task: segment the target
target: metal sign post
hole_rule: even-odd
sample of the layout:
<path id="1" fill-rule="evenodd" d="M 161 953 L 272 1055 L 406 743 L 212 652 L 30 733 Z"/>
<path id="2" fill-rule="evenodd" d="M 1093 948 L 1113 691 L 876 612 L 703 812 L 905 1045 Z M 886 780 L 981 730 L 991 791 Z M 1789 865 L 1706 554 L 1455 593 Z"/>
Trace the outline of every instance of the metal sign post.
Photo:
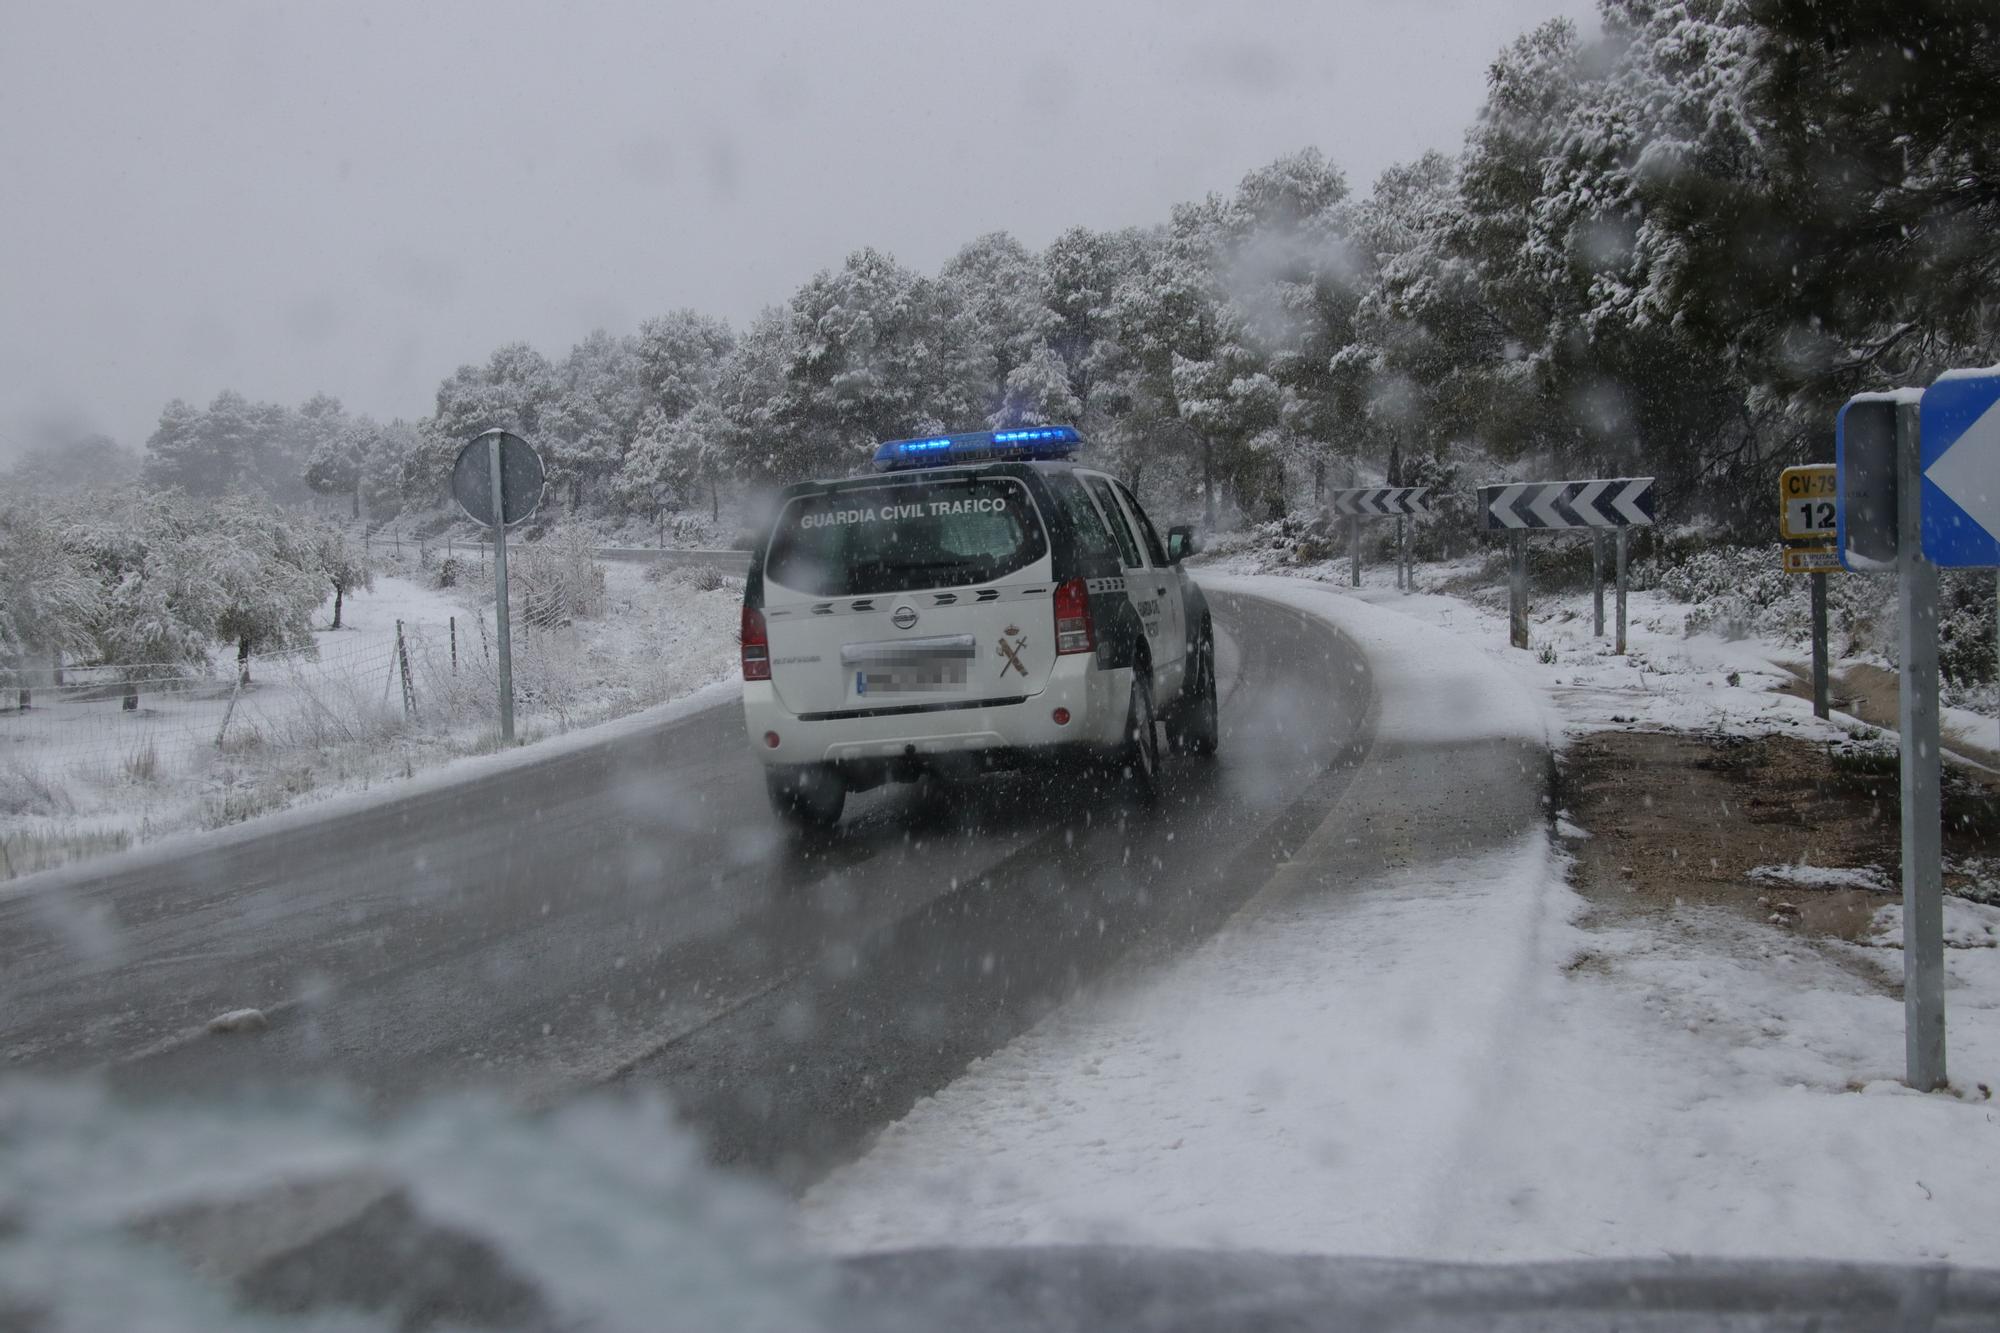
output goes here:
<path id="1" fill-rule="evenodd" d="M 1815 717 L 1824 720 L 1830 718 L 1830 703 L 1827 607 L 1827 576 L 1823 571 L 1810 574 L 1810 592 L 1812 631 L 1812 675 L 1813 709 Z"/>
<path id="2" fill-rule="evenodd" d="M 1528 566 L 1525 534 L 1515 532 L 1511 539 L 1510 564 L 1510 642 L 1513 647 L 1524 650 L 1529 647 L 1528 594 Z"/>
<path id="3" fill-rule="evenodd" d="M 1615 535 L 1616 622 L 1615 653 L 1622 656 L 1627 653 L 1627 632 L 1628 550 L 1629 528 L 1619 528 Z"/>
<path id="4" fill-rule="evenodd" d="M 1604 582 L 1603 573 L 1605 549 L 1604 533 L 1595 531 L 1592 536 L 1593 637 L 1602 638 L 1605 632 Z"/>
<path id="5" fill-rule="evenodd" d="M 491 527 L 493 541 L 496 600 L 496 637 L 498 648 L 499 729 L 502 743 L 514 741 L 514 698 L 511 674 L 511 635 L 508 573 L 506 555 L 506 509 L 502 466 L 503 434 L 496 432 L 489 435 L 489 471 Z"/>
<path id="6" fill-rule="evenodd" d="M 1918 457 L 1919 415 L 1915 403 L 1901 403 L 1895 413 L 1897 456 L 1903 466 L 1897 490 L 1900 688 L 1902 877 L 1903 881 L 1907 1083 L 1920 1091 L 1942 1088 L 1947 1082 L 1942 926 L 1941 839 L 1941 767 L 1938 702 L 1939 676 L 1937 631 L 1938 571 L 1923 555 Z"/>
<path id="7" fill-rule="evenodd" d="M 461 448 L 453 466 L 452 493 L 470 518 L 489 527 L 493 536 L 500 737 L 507 744 L 514 740 L 514 701 L 511 670 L 511 630 L 506 548 L 506 528 L 531 516 L 539 505 L 547 479 L 540 459 L 532 447 L 519 437 L 498 429 L 486 431 Z"/>

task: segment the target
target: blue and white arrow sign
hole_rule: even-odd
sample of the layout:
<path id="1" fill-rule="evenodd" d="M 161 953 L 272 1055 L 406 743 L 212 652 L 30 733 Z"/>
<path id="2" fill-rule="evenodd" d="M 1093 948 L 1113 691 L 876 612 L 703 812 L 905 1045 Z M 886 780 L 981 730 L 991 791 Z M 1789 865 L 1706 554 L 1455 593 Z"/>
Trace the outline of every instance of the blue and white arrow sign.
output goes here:
<path id="1" fill-rule="evenodd" d="M 1920 405 L 1921 531 L 1923 556 L 1938 567 L 2000 567 L 2000 365 L 1992 368 L 1948 372 L 1923 393 Z"/>

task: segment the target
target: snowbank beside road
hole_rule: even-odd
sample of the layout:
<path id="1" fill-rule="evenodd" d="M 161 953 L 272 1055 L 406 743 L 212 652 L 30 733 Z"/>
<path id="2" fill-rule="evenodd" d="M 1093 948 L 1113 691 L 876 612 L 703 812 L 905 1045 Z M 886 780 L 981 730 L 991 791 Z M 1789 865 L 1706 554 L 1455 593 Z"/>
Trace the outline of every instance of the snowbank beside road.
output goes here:
<path id="1" fill-rule="evenodd" d="M 1202 575 L 1201 586 L 1212 591 L 1246 593 L 1280 603 L 1332 624 L 1360 647 L 1368 659 L 1378 698 L 1377 731 L 1412 744 L 1508 739 L 1547 744 L 1553 719 L 1538 681 L 1467 645 L 1463 638 L 1430 624 L 1371 605 L 1329 587 L 1275 575 Z"/>

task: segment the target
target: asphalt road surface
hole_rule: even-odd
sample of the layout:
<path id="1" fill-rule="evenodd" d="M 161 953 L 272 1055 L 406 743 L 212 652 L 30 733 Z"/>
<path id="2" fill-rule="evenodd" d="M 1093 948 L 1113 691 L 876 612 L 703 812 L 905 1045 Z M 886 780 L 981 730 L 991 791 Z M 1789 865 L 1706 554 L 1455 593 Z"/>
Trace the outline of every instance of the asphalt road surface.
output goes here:
<path id="1" fill-rule="evenodd" d="M 1476 804 L 1497 798 L 1490 773 L 1418 753 L 1376 768 L 1410 790 L 1344 799 L 1377 745 L 1367 662 L 1325 624 L 1255 597 L 1215 596 L 1225 736 L 1217 759 L 1171 758 L 1157 806 L 1047 773 L 993 776 L 968 787 L 893 786 L 853 798 L 836 837 L 800 843 L 772 821 L 734 702 L 590 749 L 168 861 L 79 868 L 0 896 L 0 1059 L 14 1072 L 104 1071 L 120 1093 L 142 1099 L 335 1082 L 390 1103 L 451 1086 L 492 1085 L 537 1106 L 604 1084 L 664 1087 L 719 1158 L 799 1186 L 864 1146 L 870 1134 L 1089 982 L 1208 937 L 1311 835 L 1344 818 L 1360 822 L 1350 844 L 1373 857 L 1381 834 L 1408 845 L 1425 819 L 1484 827 Z M 210 1035 L 207 1020 L 249 1006 L 268 1015 L 264 1031 Z M 1520 755 L 1494 754 L 1495 771 L 1518 776 Z"/>

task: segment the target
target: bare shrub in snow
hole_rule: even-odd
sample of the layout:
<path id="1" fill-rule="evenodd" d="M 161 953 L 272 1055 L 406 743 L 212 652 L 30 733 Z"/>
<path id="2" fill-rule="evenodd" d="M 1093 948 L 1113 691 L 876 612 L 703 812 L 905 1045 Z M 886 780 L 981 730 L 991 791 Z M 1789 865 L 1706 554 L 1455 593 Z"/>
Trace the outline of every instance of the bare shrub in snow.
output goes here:
<path id="1" fill-rule="evenodd" d="M 565 525 L 554 530 L 546 540 L 521 546 L 516 553 L 510 552 L 510 592 L 524 618 L 534 626 L 549 627 L 596 616 L 605 605 L 605 578 L 593 555 L 593 535 L 578 525 Z"/>
<path id="2" fill-rule="evenodd" d="M 157 747 L 151 739 L 146 739 L 126 756 L 123 762 L 123 771 L 128 781 L 139 783 L 152 783 L 160 777 L 161 767 Z"/>
<path id="3" fill-rule="evenodd" d="M 68 813 L 73 809 L 73 802 L 65 787 L 36 768 L 13 760 L 0 762 L 0 814 L 15 815 L 56 815 Z"/>
<path id="4" fill-rule="evenodd" d="M 233 776 L 204 800 L 201 815 L 202 827 L 219 828 L 284 808 L 317 786 L 317 778 L 308 760 L 293 759 L 265 771 Z"/>

